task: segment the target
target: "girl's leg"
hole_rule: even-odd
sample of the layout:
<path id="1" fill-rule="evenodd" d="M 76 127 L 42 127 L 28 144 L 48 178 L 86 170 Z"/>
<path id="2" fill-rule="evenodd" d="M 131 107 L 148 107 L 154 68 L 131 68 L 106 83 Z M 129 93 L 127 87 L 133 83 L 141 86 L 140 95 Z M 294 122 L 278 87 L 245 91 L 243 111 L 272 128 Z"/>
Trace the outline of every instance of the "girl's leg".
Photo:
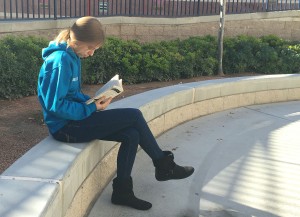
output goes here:
<path id="1" fill-rule="evenodd" d="M 115 109 L 98 112 L 93 113 L 91 116 L 83 120 L 77 121 L 72 121 L 64 127 L 58 132 L 53 135 L 57 140 L 61 140 L 71 142 L 87 142 L 96 139 L 119 141 L 114 139 L 114 136 L 119 137 L 115 135 L 125 129 L 130 128 L 134 128 L 138 132 L 139 138 L 139 143 L 143 150 L 149 155 L 152 160 L 158 159 L 164 156 L 162 151 L 158 145 L 142 114 L 138 109 L 128 108 L 124 108 L 122 109 Z"/>
<path id="2" fill-rule="evenodd" d="M 66 126 L 53 136 L 59 140 L 71 142 L 86 142 L 95 139 L 100 139 L 121 142 L 117 160 L 117 177 L 113 181 L 113 192 L 111 202 L 115 204 L 129 206 L 141 210 L 147 210 L 151 208 L 153 204 L 135 197 L 133 190 L 133 185 L 131 176 L 130 176 L 136 155 L 138 145 L 140 141 L 141 134 L 149 133 L 152 135 L 145 135 L 149 138 L 153 137 L 153 136 L 148 127 L 146 122 L 140 119 L 141 113 L 135 109 L 119 109 L 117 110 L 108 110 L 105 112 L 99 112 L 95 113 L 89 118 L 82 121 L 72 121 Z M 155 143 L 149 146 L 153 145 L 153 151 L 151 147 L 147 147 L 147 149 L 154 157 L 157 152 L 161 151 L 154 139 Z M 136 127 L 147 128 L 140 132 Z"/>
<path id="3" fill-rule="evenodd" d="M 122 130 L 115 134 L 111 136 L 105 137 L 104 140 L 113 141 L 117 141 L 121 142 L 121 143 L 118 154 L 117 161 L 117 177 L 121 180 L 127 180 L 130 178 L 133 166 L 136 156 L 137 150 L 139 143 L 139 133 L 133 128 L 129 128 Z"/>
<path id="4" fill-rule="evenodd" d="M 119 133 L 121 133 L 128 128 L 132 128 L 138 132 L 133 136 L 135 137 L 139 136 L 139 139 L 136 138 L 133 140 L 138 141 L 143 150 L 151 157 L 156 168 L 156 176 L 157 180 L 162 181 L 173 179 L 180 179 L 188 177 L 194 172 L 194 168 L 190 167 L 182 167 L 177 165 L 174 161 L 173 153 L 169 152 L 164 152 L 160 149 L 141 112 L 137 109 L 129 109 L 116 109 L 93 113 L 90 117 L 80 121 L 72 121 L 64 127 L 58 132 L 53 135 L 58 140 L 70 142 L 87 142 L 96 139 L 105 139 L 116 141 L 119 139 Z M 126 159 L 126 157 L 122 158 L 118 156 L 119 161 Z M 130 156 L 124 152 L 124 156 Z M 127 162 L 134 162 L 132 159 Z M 123 155 L 121 150 L 120 155 Z M 136 150 L 134 147 L 132 150 Z M 131 163 L 127 165 L 132 165 Z"/>
<path id="5" fill-rule="evenodd" d="M 130 175 L 136 155 L 138 144 L 142 147 L 147 154 L 151 157 L 156 168 L 155 172 L 157 180 L 162 181 L 173 179 L 179 179 L 188 177 L 193 173 L 194 169 L 191 167 L 183 167 L 179 166 L 174 163 L 174 155 L 170 152 L 164 152 L 160 149 L 141 112 L 136 109 L 116 109 L 93 113 L 89 118 L 79 121 L 71 121 L 62 129 L 53 135 L 57 140 L 68 142 L 88 142 L 95 139 L 99 139 L 117 141 L 121 142 L 121 146 L 118 154 L 117 167 L 117 177 L 113 181 L 113 192 L 111 200 L 114 204 L 129 206 L 135 208 L 135 209 L 146 210 L 151 208 L 151 203 L 136 198 L 133 192 L 133 188 L 132 179 Z"/>

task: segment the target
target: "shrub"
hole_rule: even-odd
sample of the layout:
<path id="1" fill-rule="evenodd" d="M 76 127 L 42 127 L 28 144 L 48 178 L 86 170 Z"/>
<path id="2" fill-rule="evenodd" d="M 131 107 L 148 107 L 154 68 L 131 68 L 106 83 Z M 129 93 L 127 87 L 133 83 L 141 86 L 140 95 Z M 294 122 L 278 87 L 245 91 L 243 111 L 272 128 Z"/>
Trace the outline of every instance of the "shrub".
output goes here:
<path id="1" fill-rule="evenodd" d="M 94 56 L 83 60 L 83 73 L 84 83 L 95 84 L 108 82 L 107 81 L 116 74 L 118 74 L 122 77 L 125 82 L 131 83 L 135 83 L 139 78 L 140 67 L 142 59 L 141 49 L 141 45 L 136 41 L 126 41 L 116 38 L 111 37 L 106 40 L 102 48 L 95 52 Z"/>
<path id="2" fill-rule="evenodd" d="M 141 74 L 143 75 L 141 78 L 141 82 L 160 81 L 165 81 L 170 80 L 171 75 L 170 74 L 170 53 L 166 47 L 162 46 L 162 44 L 160 43 L 149 43 L 151 44 L 147 44 L 143 45 L 142 57 Z"/>
<path id="3" fill-rule="evenodd" d="M 86 59 L 82 59 L 82 74 L 83 82 L 87 84 L 95 84 L 104 83 L 118 73 L 125 83 L 130 84 L 143 82 L 160 81 L 167 81 L 182 78 L 189 78 L 197 76 L 215 75 L 218 67 L 217 52 L 217 38 L 212 36 L 204 36 L 202 37 L 193 37 L 183 40 L 166 41 L 142 44 L 140 42 L 133 40 L 126 41 L 118 38 L 110 37 L 106 40 L 103 47 L 95 52 L 94 56 Z M 300 43 L 287 41 L 272 35 L 258 38 L 247 36 L 240 36 L 224 39 L 223 71 L 227 74 L 245 72 L 252 72 L 268 74 L 283 73 L 299 73 L 300 69 Z M 46 46 L 48 42 L 44 38 L 28 37 L 19 37 L 9 36 L 0 40 L 0 98 L 11 99 L 36 94 L 37 77 L 42 63 L 41 52 L 42 48 Z"/>
<path id="4" fill-rule="evenodd" d="M 42 63 L 41 50 L 47 43 L 46 41 L 40 38 L 32 37 L 33 36 L 25 37 L 7 36 L 1 40 L 0 47 L 0 73 L 1 77 L 0 86 L 0 98 L 12 99 L 13 98 L 19 98 L 23 96 L 27 96 L 36 94 L 37 79 L 38 75 L 39 69 Z"/>
<path id="5" fill-rule="evenodd" d="M 180 73 L 182 78 L 188 78 L 198 76 L 208 75 L 212 75 L 216 73 L 217 65 L 217 42 L 216 37 L 210 36 L 205 36 L 203 37 L 191 37 L 178 43 L 179 53 L 183 56 L 184 60 L 180 64 L 182 69 Z"/>
<path id="6" fill-rule="evenodd" d="M 300 56 L 300 44 L 299 44 L 292 46 L 288 46 L 284 47 L 280 50 L 279 55 L 281 59 L 280 63 L 278 65 L 278 73 L 299 73 L 300 71 L 300 60 L 299 62 Z"/>
<path id="7" fill-rule="evenodd" d="M 269 46 L 265 43 L 261 43 L 259 49 L 255 54 L 256 60 L 255 72 L 259 73 L 268 74 L 274 74 L 279 73 L 276 65 L 281 65 L 281 63 L 279 64 L 280 60 L 278 54 L 274 48 Z"/>
<path id="8" fill-rule="evenodd" d="M 255 70 L 256 62 L 257 61 L 255 55 L 258 52 L 261 41 L 258 39 L 253 37 L 245 36 L 239 36 L 235 38 L 226 38 L 224 41 L 224 58 L 223 56 L 224 64 L 224 71 L 230 73 L 248 72 L 251 71 L 251 72 Z"/>

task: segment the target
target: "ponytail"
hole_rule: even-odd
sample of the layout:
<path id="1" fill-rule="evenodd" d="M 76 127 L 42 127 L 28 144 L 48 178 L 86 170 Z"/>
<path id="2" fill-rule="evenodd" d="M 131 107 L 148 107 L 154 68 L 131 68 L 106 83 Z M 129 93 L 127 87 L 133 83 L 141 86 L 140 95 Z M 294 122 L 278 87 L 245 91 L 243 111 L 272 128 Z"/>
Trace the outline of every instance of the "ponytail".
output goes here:
<path id="1" fill-rule="evenodd" d="M 68 41 L 70 38 L 70 28 L 63 30 L 59 33 L 59 34 L 55 39 L 56 43 L 58 44 L 64 41 L 64 42 L 68 42 Z"/>

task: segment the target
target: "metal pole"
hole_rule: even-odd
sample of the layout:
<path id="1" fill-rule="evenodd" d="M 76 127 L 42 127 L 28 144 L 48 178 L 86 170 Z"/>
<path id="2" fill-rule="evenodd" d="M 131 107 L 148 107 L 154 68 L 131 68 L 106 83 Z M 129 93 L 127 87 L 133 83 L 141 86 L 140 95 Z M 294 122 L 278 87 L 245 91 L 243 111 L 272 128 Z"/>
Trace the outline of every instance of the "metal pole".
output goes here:
<path id="1" fill-rule="evenodd" d="M 226 4 L 226 0 L 220 0 L 220 25 L 219 29 L 218 46 L 218 54 L 219 66 L 218 73 L 220 76 L 224 76 L 222 61 L 223 59 L 223 46 L 224 28 L 225 20 Z"/>
<path id="2" fill-rule="evenodd" d="M 54 20 L 57 20 L 57 0 L 54 0 Z"/>

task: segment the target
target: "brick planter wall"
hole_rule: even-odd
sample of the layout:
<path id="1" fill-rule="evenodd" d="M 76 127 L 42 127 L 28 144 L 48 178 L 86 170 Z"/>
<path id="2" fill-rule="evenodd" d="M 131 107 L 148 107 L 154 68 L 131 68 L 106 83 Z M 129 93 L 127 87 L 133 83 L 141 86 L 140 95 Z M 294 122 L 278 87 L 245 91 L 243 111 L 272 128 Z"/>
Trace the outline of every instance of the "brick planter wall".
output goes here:
<path id="1" fill-rule="evenodd" d="M 219 16 L 204 16 L 200 17 L 178 18 L 150 18 L 128 17 L 111 17 L 99 18 L 104 25 L 107 36 L 115 36 L 124 39 L 135 39 L 144 42 L 178 39 L 184 39 L 191 36 L 218 35 L 219 21 Z M 225 36 L 229 36 L 246 35 L 259 37 L 265 35 L 273 34 L 288 40 L 300 40 L 300 11 L 288 11 L 286 12 L 278 12 L 260 13 L 248 14 L 226 15 L 225 30 Z M 45 37 L 50 40 L 54 38 L 61 29 L 67 28 L 72 25 L 75 19 L 68 20 L 22 21 L 15 21 L 1 22 L 0 37 L 8 34 L 21 35 L 37 35 Z"/>

